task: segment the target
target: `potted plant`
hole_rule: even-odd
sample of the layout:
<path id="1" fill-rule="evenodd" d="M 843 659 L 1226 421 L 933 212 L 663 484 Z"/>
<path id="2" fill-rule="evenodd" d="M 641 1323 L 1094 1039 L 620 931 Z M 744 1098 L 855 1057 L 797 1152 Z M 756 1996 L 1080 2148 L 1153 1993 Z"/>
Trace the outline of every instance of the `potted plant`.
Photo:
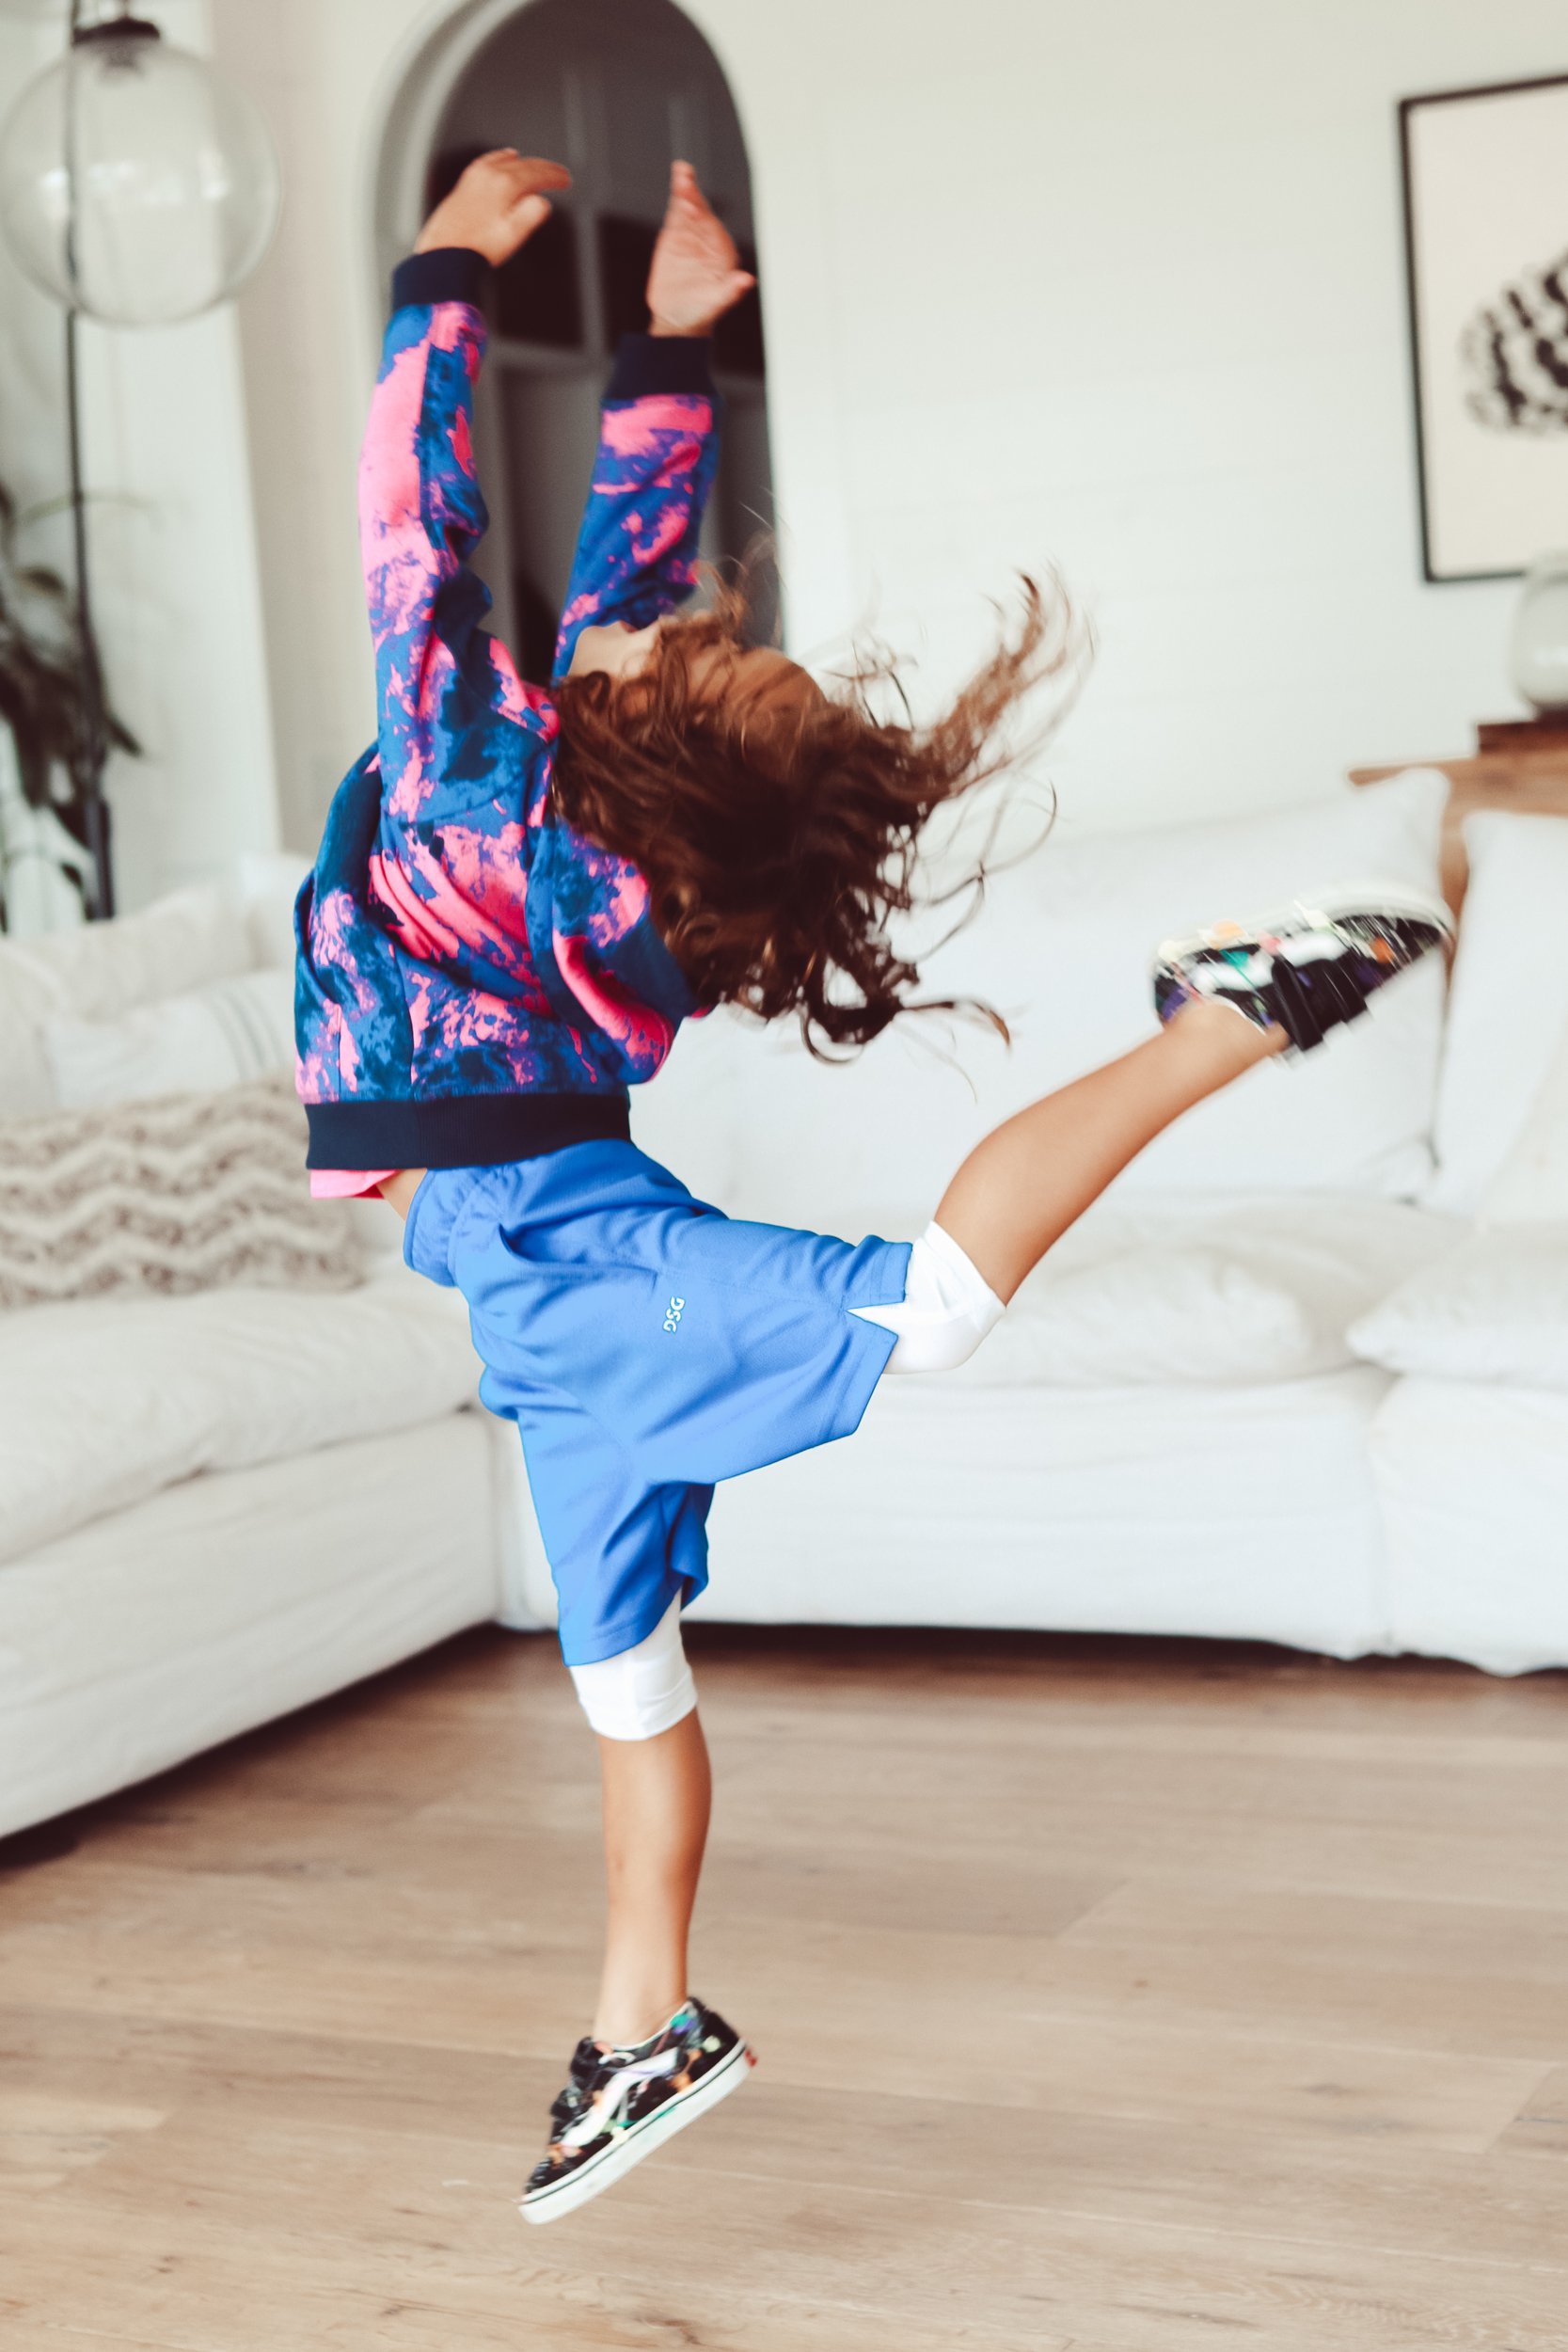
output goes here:
<path id="1" fill-rule="evenodd" d="M 18 518 L 14 500 L 0 484 L 0 722 L 11 738 L 21 801 L 46 819 L 24 853 L 48 857 L 73 883 L 89 916 L 112 911 L 99 902 L 100 846 L 106 831 L 102 772 L 110 747 L 136 755 L 138 743 L 105 703 L 94 644 L 83 628 L 78 603 L 55 570 L 22 562 L 17 551 Z M 0 809 L 0 930 L 8 928 L 10 869 L 18 834 Z M 54 825 L 83 851 L 80 861 L 69 854 L 67 842 L 54 854 L 47 844 Z"/>

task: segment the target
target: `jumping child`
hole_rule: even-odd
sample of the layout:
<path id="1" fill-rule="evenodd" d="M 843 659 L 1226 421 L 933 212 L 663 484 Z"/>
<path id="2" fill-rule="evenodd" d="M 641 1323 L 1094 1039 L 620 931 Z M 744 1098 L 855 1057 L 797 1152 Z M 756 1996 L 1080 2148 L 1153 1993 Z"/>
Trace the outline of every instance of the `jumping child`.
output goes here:
<path id="1" fill-rule="evenodd" d="M 960 1166 L 919 1239 L 857 1242 L 729 1219 L 632 1145 L 626 1089 L 657 1073 L 683 1018 L 728 1001 L 839 1044 L 865 1041 L 904 1009 L 919 977 L 888 940 L 926 819 L 1002 766 L 1000 723 L 1060 655 L 1061 632 L 1028 582 L 1019 628 L 932 726 L 879 723 L 861 691 L 832 697 L 778 650 L 746 644 L 738 598 L 683 618 L 718 438 L 706 336 L 752 283 L 688 166 L 677 162 L 648 280 L 649 332 L 624 339 L 604 401 L 598 453 L 548 686 L 526 681 L 483 620 L 490 599 L 467 564 L 486 524 L 470 447 L 471 392 L 483 350 L 483 280 L 536 230 L 568 173 L 506 149 L 472 163 L 400 268 L 360 471 L 362 546 L 379 689 L 379 739 L 341 785 L 297 911 L 299 1073 L 317 1193 L 381 1192 L 404 1215 L 406 1263 L 467 1298 L 489 1409 L 516 1422 L 559 1598 L 562 1650 L 600 1747 L 609 1895 L 607 1952 L 591 2034 L 578 2044 L 521 2210 L 540 2222 L 582 2203 L 745 2079 L 748 2045 L 687 1986 L 687 1939 L 709 1818 L 710 1774 L 679 1617 L 707 1581 L 705 1524 L 715 1483 L 853 1432 L 883 1374 L 951 1369 L 971 1355 L 1031 1269 L 1132 1157 L 1181 1113 L 1272 1055 L 1310 1049 L 1449 930 L 1442 908 L 1400 891 L 1366 890 L 1166 945 L 1154 966 L 1154 1033 L 1134 1050 L 1008 1120 Z"/>

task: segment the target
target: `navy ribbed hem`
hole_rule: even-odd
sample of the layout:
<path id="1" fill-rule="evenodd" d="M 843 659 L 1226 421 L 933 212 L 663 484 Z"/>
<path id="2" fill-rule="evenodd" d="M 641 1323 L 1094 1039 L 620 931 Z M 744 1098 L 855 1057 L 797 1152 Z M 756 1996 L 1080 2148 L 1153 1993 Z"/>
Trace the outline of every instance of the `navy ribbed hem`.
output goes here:
<path id="1" fill-rule="evenodd" d="M 492 1166 L 539 1156 L 586 1140 L 630 1140 L 629 1104 L 625 1091 L 602 1094 L 544 1093 L 481 1094 L 438 1098 L 362 1100 L 305 1105 L 310 1138 L 306 1166 L 313 1170 Z"/>
<path id="2" fill-rule="evenodd" d="M 610 402 L 628 401 L 652 393 L 689 393 L 717 398 L 710 368 L 710 339 L 706 336 L 655 336 L 647 334 L 626 334 L 620 339 L 615 363 L 604 398 Z"/>
<path id="3" fill-rule="evenodd" d="M 408 256 L 394 271 L 391 288 L 392 311 L 410 306 L 427 306 L 449 301 L 462 301 L 480 307 L 491 267 L 483 255 L 467 247 L 436 248 Z"/>

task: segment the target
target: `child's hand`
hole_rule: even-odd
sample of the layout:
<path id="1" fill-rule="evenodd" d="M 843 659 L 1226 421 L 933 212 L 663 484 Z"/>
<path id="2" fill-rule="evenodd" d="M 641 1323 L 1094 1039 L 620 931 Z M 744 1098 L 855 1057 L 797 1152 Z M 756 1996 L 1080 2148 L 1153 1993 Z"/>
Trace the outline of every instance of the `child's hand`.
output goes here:
<path id="1" fill-rule="evenodd" d="M 551 208 L 543 191 L 568 187 L 572 180 L 565 167 L 544 159 L 521 157 L 514 149 L 488 151 L 467 166 L 449 195 L 432 212 L 415 245 L 417 253 L 449 246 L 476 250 L 496 267 L 507 261 L 546 218 Z"/>
<path id="2" fill-rule="evenodd" d="M 755 278 L 737 268 L 737 250 L 734 241 L 704 198 L 691 165 L 678 161 L 673 165 L 667 210 L 655 248 L 646 292 L 653 335 L 702 335 L 755 284 Z"/>

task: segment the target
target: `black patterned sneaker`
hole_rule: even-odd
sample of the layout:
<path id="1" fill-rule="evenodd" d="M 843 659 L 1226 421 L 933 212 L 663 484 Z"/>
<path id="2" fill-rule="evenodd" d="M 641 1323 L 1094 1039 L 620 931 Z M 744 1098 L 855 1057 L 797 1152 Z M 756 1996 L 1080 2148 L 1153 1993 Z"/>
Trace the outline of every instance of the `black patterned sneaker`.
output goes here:
<path id="1" fill-rule="evenodd" d="M 1282 1026 L 1296 1053 L 1311 1050 L 1334 1028 L 1360 1017 L 1374 992 L 1433 949 L 1451 942 L 1455 926 L 1446 907 L 1423 895 L 1394 884 L 1338 890 L 1314 903 L 1299 900 L 1254 923 L 1222 923 L 1188 937 L 1165 942 L 1157 954 L 1153 976 L 1156 1009 L 1164 1024 L 1191 1000 L 1228 1003 L 1259 1027 Z"/>
<path id="2" fill-rule="evenodd" d="M 555 2219 L 602 2192 L 678 2131 L 741 2085 L 755 2060 L 749 2047 L 717 2013 L 689 1997 L 658 2033 L 641 2044 L 604 2051 L 592 2039 L 580 2041 L 571 2061 L 568 2082 L 551 2106 L 552 2137 L 519 2202 L 523 2218 L 533 2224 Z"/>

